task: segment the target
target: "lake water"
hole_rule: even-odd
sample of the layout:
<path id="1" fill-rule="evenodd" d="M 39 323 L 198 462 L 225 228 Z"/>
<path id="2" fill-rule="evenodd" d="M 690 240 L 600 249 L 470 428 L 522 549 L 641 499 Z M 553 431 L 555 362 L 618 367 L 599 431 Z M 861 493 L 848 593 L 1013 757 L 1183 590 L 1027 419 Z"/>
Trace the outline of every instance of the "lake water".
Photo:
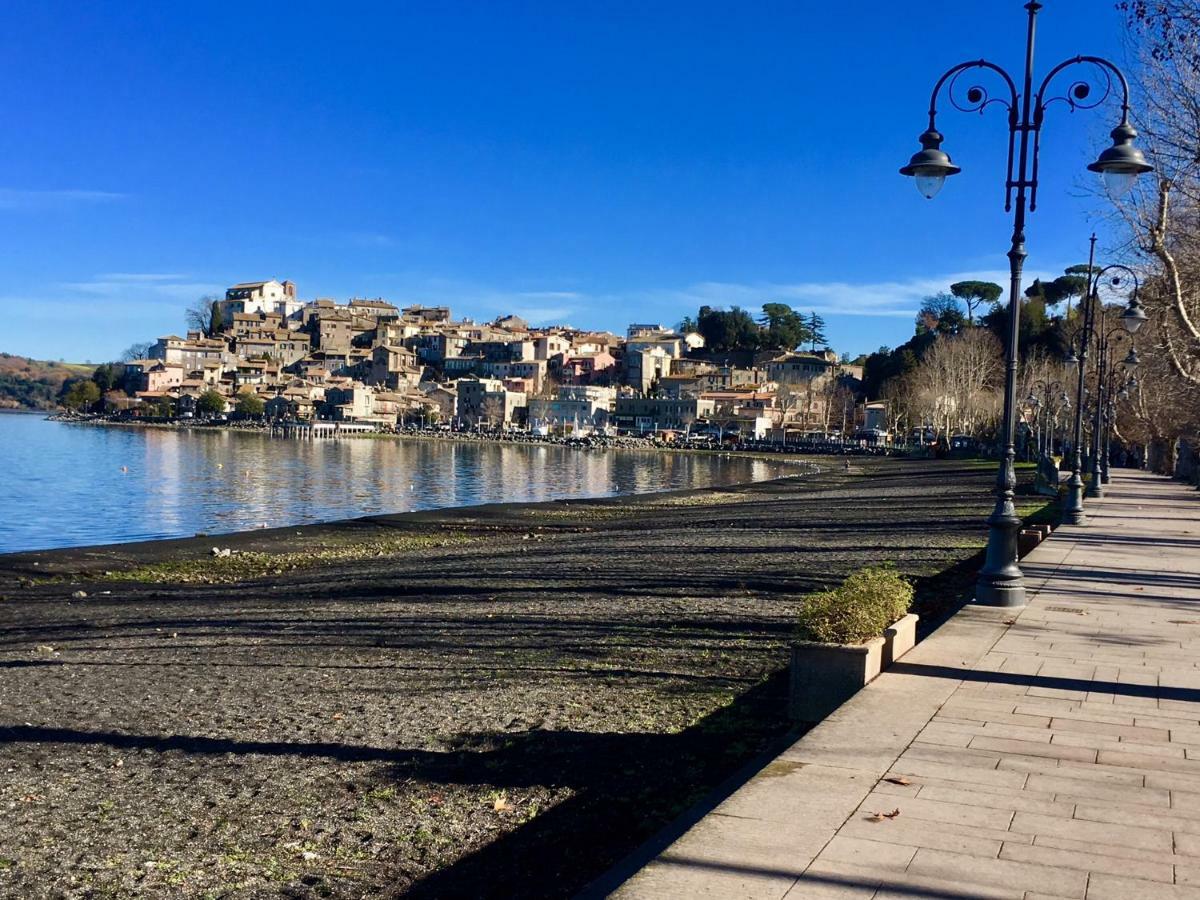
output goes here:
<path id="1" fill-rule="evenodd" d="M 0 553 L 226 532 L 469 504 L 590 497 L 720 485 L 770 478 L 796 470 L 781 462 L 701 454 L 676 454 L 637 450 L 588 451 L 556 447 L 423 440 L 359 439 L 308 441 L 217 429 L 175 430 L 85 426 L 47 421 L 38 415 L 0 414 Z"/>

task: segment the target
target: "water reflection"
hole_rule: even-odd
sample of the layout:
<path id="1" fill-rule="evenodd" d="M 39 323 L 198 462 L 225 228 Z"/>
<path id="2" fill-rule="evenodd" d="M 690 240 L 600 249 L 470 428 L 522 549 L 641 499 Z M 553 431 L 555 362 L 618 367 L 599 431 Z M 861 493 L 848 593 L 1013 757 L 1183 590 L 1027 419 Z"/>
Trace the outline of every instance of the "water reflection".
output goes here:
<path id="1" fill-rule="evenodd" d="M 221 532 L 372 514 L 505 501 L 533 501 L 696 487 L 770 478 L 785 470 L 772 461 L 638 451 L 582 451 L 553 447 L 396 440 L 305 441 L 226 431 L 175 431 L 71 426 L 24 415 L 0 415 L 0 454 L 9 475 L 0 481 L 0 552 Z"/>

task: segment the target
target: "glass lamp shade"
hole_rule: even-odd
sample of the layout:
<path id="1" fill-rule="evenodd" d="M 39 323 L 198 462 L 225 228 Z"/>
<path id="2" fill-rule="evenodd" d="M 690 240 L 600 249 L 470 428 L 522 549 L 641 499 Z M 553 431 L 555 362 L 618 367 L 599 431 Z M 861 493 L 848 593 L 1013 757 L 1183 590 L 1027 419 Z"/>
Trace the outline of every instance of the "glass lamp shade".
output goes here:
<path id="1" fill-rule="evenodd" d="M 946 176 L 940 172 L 932 174 L 917 174 L 914 178 L 915 185 L 920 194 L 927 199 L 932 199 L 941 191 L 945 184 Z"/>
<path id="2" fill-rule="evenodd" d="M 1130 302 L 1126 310 L 1122 312 L 1121 319 L 1122 324 L 1129 334 L 1135 334 L 1146 320 L 1146 314 L 1140 303 L 1135 296 Z"/>
<path id="3" fill-rule="evenodd" d="M 1138 367 L 1140 361 L 1137 355 L 1136 349 L 1131 349 L 1123 361 L 1126 371 L 1131 372 Z"/>
<path id="4" fill-rule="evenodd" d="M 1108 170 L 1102 173 L 1102 180 L 1106 192 L 1111 199 L 1118 200 L 1126 196 L 1132 189 L 1138 176 L 1136 172 Z"/>
<path id="5" fill-rule="evenodd" d="M 1074 351 L 1069 351 L 1067 356 L 1063 361 L 1063 365 L 1067 370 L 1069 372 L 1074 372 L 1077 368 L 1079 364 L 1079 360 L 1073 352 Z"/>
<path id="6" fill-rule="evenodd" d="M 929 200 L 938 194 L 944 185 L 946 177 L 959 173 L 961 170 L 940 147 L 943 137 L 939 132 L 931 128 L 918 137 L 923 148 L 912 156 L 908 164 L 900 169 L 900 174 L 914 178 L 918 191 Z"/>
<path id="7" fill-rule="evenodd" d="M 1103 151 L 1097 160 L 1088 166 L 1088 170 L 1101 174 L 1107 192 L 1112 199 L 1118 199 L 1130 190 L 1138 175 L 1152 171 L 1153 167 L 1148 164 L 1142 151 L 1133 145 L 1138 133 L 1128 122 L 1122 122 L 1111 132 L 1112 146 Z"/>

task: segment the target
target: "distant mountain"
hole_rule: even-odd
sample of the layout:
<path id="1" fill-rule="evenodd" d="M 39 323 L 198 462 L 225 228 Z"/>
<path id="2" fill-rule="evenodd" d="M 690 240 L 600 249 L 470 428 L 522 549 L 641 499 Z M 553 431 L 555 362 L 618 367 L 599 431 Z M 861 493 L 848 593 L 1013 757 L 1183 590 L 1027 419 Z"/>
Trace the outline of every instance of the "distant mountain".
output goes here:
<path id="1" fill-rule="evenodd" d="M 90 377 L 96 366 L 91 365 L 35 360 L 0 352 L 0 409 L 54 409 L 58 404 L 57 398 L 66 379 Z"/>

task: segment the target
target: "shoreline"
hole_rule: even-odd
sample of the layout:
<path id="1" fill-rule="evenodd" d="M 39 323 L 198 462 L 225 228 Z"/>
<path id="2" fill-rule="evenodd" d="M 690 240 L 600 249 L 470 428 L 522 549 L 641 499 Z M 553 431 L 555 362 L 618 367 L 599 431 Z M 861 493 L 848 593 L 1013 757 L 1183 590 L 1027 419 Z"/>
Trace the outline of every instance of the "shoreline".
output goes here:
<path id="1" fill-rule="evenodd" d="M 832 458 L 810 454 L 763 453 L 752 450 L 712 449 L 685 447 L 656 446 L 643 441 L 595 446 L 534 440 L 511 440 L 440 434 L 383 433 L 351 436 L 379 440 L 434 442 L 467 445 L 485 445 L 495 447 L 552 448 L 564 451 L 616 451 L 692 455 L 713 460 L 713 465 L 719 466 L 718 460 L 728 460 L 747 469 L 722 476 L 720 469 L 705 470 L 712 483 L 689 487 L 650 488 L 626 492 L 617 490 L 557 498 L 563 502 L 656 496 L 681 492 L 726 489 L 785 478 L 817 478 L 834 467 L 843 468 L 843 463 Z M 267 527 L 243 527 L 230 530 L 207 529 L 150 539 L 134 537 L 128 540 L 106 540 L 100 543 L 31 547 L 0 551 L 0 566 L 10 557 L 66 551 L 85 551 L 101 547 L 119 547 L 164 541 L 186 541 L 194 539 L 222 543 L 242 534 L 258 534 L 314 528 L 348 522 L 449 510 L 500 506 L 538 501 L 515 499 L 427 506 L 422 508 L 369 512 L 356 515 L 353 510 L 330 510 L 330 518 L 276 522 Z M 174 431 L 196 431 L 215 434 L 229 432 L 265 436 L 266 429 L 213 426 L 179 426 L 156 423 L 86 422 L 73 423 L 65 419 L 64 424 L 82 424 L 135 429 L 147 428 Z M 769 464 L 770 471 L 760 473 L 749 467 L 758 462 Z"/>
<path id="2" fill-rule="evenodd" d="M 210 558 L 214 546 L 240 553 L 278 554 L 297 543 L 294 538 L 303 536 L 306 544 L 353 535 L 355 539 L 367 541 L 385 531 L 422 531 L 422 526 L 433 525 L 442 530 L 453 530 L 455 522 L 479 519 L 502 519 L 544 509 L 598 506 L 630 512 L 658 502 L 669 502 L 719 493 L 742 493 L 755 487 L 806 481 L 816 482 L 830 471 L 814 466 L 815 471 L 780 475 L 769 478 L 706 486 L 535 501 L 507 501 L 435 507 L 425 509 L 337 518 L 324 521 L 140 540 L 13 551 L 0 554 L 0 585 L 4 578 L 74 576 L 84 578 L 119 569 L 121 565 L 150 566 L 172 560 L 198 561 Z"/>
<path id="3" fill-rule="evenodd" d="M 819 445 L 813 447 L 839 449 L 809 449 L 796 444 L 780 444 L 762 440 L 753 441 L 751 446 L 690 446 L 653 437 L 592 435 L 580 438 L 534 435 L 528 432 L 479 432 L 465 431 L 433 432 L 426 430 L 402 431 L 352 431 L 323 437 L 318 440 L 376 440 L 387 439 L 443 441 L 463 443 L 488 443 L 501 445 L 550 446 L 584 450 L 609 449 L 647 450 L 680 453 L 721 454 L 772 459 L 783 457 L 843 456 L 904 458 L 908 454 L 896 447 L 863 447 L 852 443 Z M 282 437 L 271 424 L 152 422 L 49 415 L 46 420 L 64 424 L 198 432 L 224 431 Z"/>

